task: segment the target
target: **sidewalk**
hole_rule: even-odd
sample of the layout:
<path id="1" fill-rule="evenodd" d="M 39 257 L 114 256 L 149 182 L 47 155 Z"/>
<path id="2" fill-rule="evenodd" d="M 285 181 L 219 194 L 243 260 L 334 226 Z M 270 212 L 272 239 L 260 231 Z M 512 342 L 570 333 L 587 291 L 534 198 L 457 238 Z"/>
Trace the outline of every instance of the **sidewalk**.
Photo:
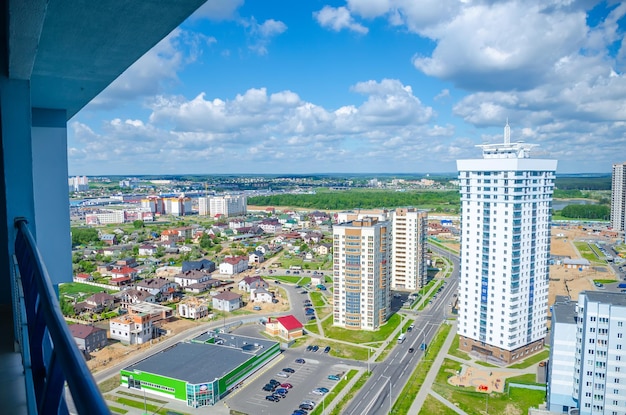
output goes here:
<path id="1" fill-rule="evenodd" d="M 440 351 L 436 357 L 423 383 L 408 412 L 408 415 L 418 415 L 426 398 L 431 392 L 431 388 L 436 378 L 439 368 L 443 365 L 443 360 L 447 357 L 447 353 L 454 339 L 457 332 L 456 327 L 456 321 L 450 323 L 452 327 Z M 450 405 L 455 408 L 458 413 L 463 413 L 451 403 Z"/>

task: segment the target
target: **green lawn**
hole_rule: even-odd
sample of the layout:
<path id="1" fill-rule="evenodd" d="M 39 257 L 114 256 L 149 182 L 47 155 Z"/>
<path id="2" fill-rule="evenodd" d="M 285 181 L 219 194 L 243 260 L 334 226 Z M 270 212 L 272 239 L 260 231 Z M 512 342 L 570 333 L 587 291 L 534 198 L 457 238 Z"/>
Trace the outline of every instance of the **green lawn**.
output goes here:
<path id="1" fill-rule="evenodd" d="M 478 360 L 474 362 L 476 363 L 476 364 L 481 366 L 493 368 L 495 367 L 499 367 L 499 366 L 486 362 Z"/>
<path id="2" fill-rule="evenodd" d="M 508 378 L 506 380 L 507 383 L 514 383 L 531 385 L 540 386 L 545 386 L 546 384 L 537 383 L 536 380 L 536 375 L 531 373 L 532 374 L 526 374 L 514 377 Z"/>
<path id="3" fill-rule="evenodd" d="M 64 283 L 59 285 L 59 292 L 60 296 L 66 295 L 73 296 L 77 296 L 86 297 L 90 295 L 95 293 L 99 293 L 104 291 L 108 293 L 112 293 L 116 291 L 111 290 L 107 290 L 103 288 L 86 284 L 73 282 L 71 283 Z"/>
<path id="4" fill-rule="evenodd" d="M 319 292 L 314 291 L 310 292 L 311 301 L 314 307 L 321 307 L 326 306 L 326 302 L 324 298 L 326 296 L 320 292 Z"/>
<path id="5" fill-rule="evenodd" d="M 289 276 L 279 275 L 281 276 L 275 275 L 270 275 L 266 277 L 263 277 L 269 281 L 276 280 L 287 283 L 296 284 L 303 278 L 299 276 Z"/>
<path id="6" fill-rule="evenodd" d="M 362 361 L 366 361 L 368 357 L 368 348 L 355 345 L 350 345 L 342 343 L 333 342 L 332 340 L 322 339 L 315 339 L 313 343 L 317 345 L 322 349 L 327 346 L 331 347 L 329 354 L 335 357 Z"/>
<path id="7" fill-rule="evenodd" d="M 459 350 L 459 336 L 455 334 L 455 337 L 448 352 L 448 354 L 464 360 L 471 360 L 471 359 L 468 354 L 464 352 Z"/>
<path id="8" fill-rule="evenodd" d="M 111 391 L 120 386 L 121 382 L 120 376 L 119 373 L 97 385 L 99 386 L 98 387 L 103 394 Z"/>
<path id="9" fill-rule="evenodd" d="M 401 322 L 401 318 L 399 314 L 395 314 L 390 317 L 388 321 L 376 331 L 350 330 L 338 327 L 333 327 L 333 318 L 332 316 L 324 320 L 322 323 L 324 331 L 326 337 L 338 340 L 341 340 L 359 344 L 379 341 L 383 341 L 389 337 Z"/>
<path id="10" fill-rule="evenodd" d="M 341 415 L 345 406 L 352 400 L 357 391 L 361 389 L 371 375 L 371 372 L 363 373 L 348 392 L 335 407 L 331 413 L 331 415 Z"/>
<path id="11" fill-rule="evenodd" d="M 419 415 L 456 415 L 456 412 L 445 405 L 430 395 L 428 395 L 421 408 Z"/>
<path id="12" fill-rule="evenodd" d="M 348 383 L 359 371 L 353 369 L 348 372 L 339 382 L 337 382 L 330 392 L 323 398 L 323 403 L 321 402 L 317 404 L 315 409 L 309 415 L 321 415 L 324 408 L 329 406 L 329 405 L 341 391 L 345 388 Z"/>
<path id="13" fill-rule="evenodd" d="M 112 412 L 121 414 L 125 414 L 129 411 L 127 410 L 113 406 L 109 405 L 108 407 Z"/>
<path id="14" fill-rule="evenodd" d="M 427 360 L 436 357 L 440 351 L 451 328 L 449 324 L 443 324 L 431 343 L 425 356 L 426 359 L 422 358 L 411 374 L 411 376 L 399 396 L 400 397 L 412 397 L 412 399 L 397 399 L 392 408 L 391 414 L 407 414 L 414 399 L 418 394 L 423 383 L 434 362 L 433 360 Z"/>
<path id="15" fill-rule="evenodd" d="M 597 255 L 590 246 L 587 242 L 574 242 L 574 244 L 578 250 L 582 257 L 588 260 L 592 263 L 599 264 L 604 264 L 605 262 L 600 260 Z"/>
<path id="16" fill-rule="evenodd" d="M 544 350 L 530 357 L 519 363 L 508 366 L 509 368 L 516 369 L 523 369 L 528 367 L 541 361 L 548 359 L 549 355 L 549 350 Z"/>
<path id="17" fill-rule="evenodd" d="M 609 284 L 617 282 L 617 280 L 613 279 L 593 279 L 594 283 L 607 284 Z"/>
<path id="18" fill-rule="evenodd" d="M 304 326 L 306 330 L 312 333 L 318 334 L 318 335 L 320 334 L 318 326 L 316 321 L 312 321 L 312 322 L 305 324 L 305 326 Z"/>
<path id="19" fill-rule="evenodd" d="M 545 392 L 518 388 L 511 388 L 508 393 L 497 393 L 493 392 L 488 394 L 477 392 L 475 387 L 456 387 L 449 384 L 446 380 L 460 369 L 461 365 L 448 359 L 444 359 L 444 363 L 441 367 L 432 389 L 470 415 L 480 415 L 484 414 L 488 404 L 488 412 L 495 414 L 521 414 L 528 413 L 529 407 L 536 407 L 544 402 Z"/>

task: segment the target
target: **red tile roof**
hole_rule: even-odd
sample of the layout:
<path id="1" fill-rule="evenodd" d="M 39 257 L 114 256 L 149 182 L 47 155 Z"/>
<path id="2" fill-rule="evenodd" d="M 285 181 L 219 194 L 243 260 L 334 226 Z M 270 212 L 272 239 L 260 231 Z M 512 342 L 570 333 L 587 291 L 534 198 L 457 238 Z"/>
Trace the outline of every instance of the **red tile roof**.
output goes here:
<path id="1" fill-rule="evenodd" d="M 125 266 L 119 269 L 115 269 L 111 270 L 111 273 L 114 274 L 123 275 L 127 275 L 132 274 L 137 272 L 136 269 L 135 269 L 131 267 Z"/>
<path id="2" fill-rule="evenodd" d="M 288 331 L 299 329 L 303 328 L 303 325 L 292 315 L 282 317 L 278 317 L 276 320 Z"/>

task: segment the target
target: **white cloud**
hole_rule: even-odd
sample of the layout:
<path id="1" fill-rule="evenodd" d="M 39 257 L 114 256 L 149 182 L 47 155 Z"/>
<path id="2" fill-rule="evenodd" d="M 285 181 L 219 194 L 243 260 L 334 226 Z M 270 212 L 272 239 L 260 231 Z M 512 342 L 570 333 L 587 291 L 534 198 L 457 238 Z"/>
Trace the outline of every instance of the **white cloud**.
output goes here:
<path id="1" fill-rule="evenodd" d="M 267 47 L 273 38 L 283 33 L 287 30 L 287 25 L 283 22 L 272 19 L 269 19 L 260 24 L 257 21 L 253 16 L 249 19 L 244 19 L 239 22 L 247 29 L 249 45 L 249 49 L 260 55 L 266 55 L 268 51 Z"/>
<path id="2" fill-rule="evenodd" d="M 362 34 L 367 34 L 369 29 L 359 23 L 355 22 L 349 11 L 346 7 L 340 7 L 336 8 L 329 6 L 324 6 L 320 11 L 312 13 L 314 17 L 321 26 L 338 32 L 344 29 L 347 29 Z"/>

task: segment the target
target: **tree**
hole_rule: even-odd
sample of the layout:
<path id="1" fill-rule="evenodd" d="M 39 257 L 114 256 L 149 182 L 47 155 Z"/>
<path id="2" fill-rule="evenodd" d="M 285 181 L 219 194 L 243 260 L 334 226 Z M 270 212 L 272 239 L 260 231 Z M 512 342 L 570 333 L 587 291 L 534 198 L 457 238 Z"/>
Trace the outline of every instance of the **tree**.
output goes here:
<path id="1" fill-rule="evenodd" d="M 133 227 L 136 229 L 144 228 L 145 224 L 143 220 L 136 220 L 134 221 L 133 222 Z"/>
<path id="2" fill-rule="evenodd" d="M 91 228 L 79 228 L 75 227 L 71 228 L 72 240 L 72 245 L 86 245 L 90 243 L 95 243 L 100 241 L 97 229 Z"/>
<path id="3" fill-rule="evenodd" d="M 200 241 L 200 247 L 201 247 L 208 250 L 209 249 L 214 245 L 212 239 L 208 234 L 205 233 L 201 236 Z"/>

